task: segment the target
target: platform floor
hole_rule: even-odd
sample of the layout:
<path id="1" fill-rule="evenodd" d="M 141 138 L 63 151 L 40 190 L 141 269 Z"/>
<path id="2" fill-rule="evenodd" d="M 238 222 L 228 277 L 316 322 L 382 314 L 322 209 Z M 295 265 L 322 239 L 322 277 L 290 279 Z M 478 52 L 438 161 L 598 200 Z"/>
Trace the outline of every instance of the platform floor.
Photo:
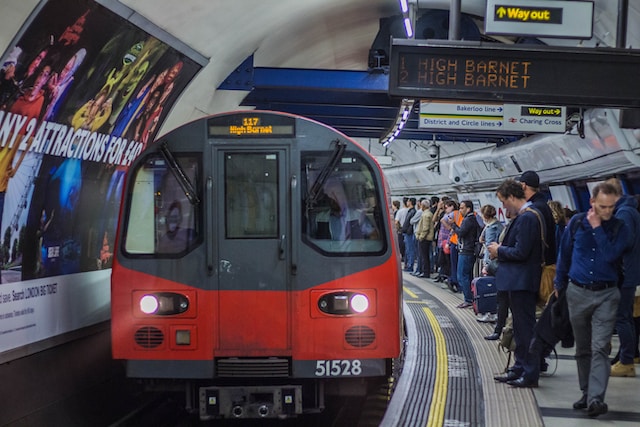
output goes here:
<path id="1" fill-rule="evenodd" d="M 573 358 L 574 348 L 557 348 L 558 358 L 550 360 L 549 375 L 541 377 L 538 389 L 516 389 L 493 380 L 493 376 L 504 371 L 507 364 L 507 354 L 500 350 L 496 341 L 488 341 L 483 338 L 493 331 L 493 325 L 477 322 L 472 309 L 456 309 L 463 296 L 441 288 L 441 284 L 429 279 L 417 278 L 404 272 L 405 317 L 407 322 L 408 337 L 405 367 L 382 425 L 387 426 L 528 426 L 566 427 L 615 426 L 637 426 L 640 422 L 640 376 L 633 378 L 611 378 L 606 397 L 610 412 L 595 419 L 587 416 L 586 411 L 572 409 L 572 403 L 580 397 L 575 362 Z M 612 356 L 617 352 L 617 337 L 614 335 Z"/>

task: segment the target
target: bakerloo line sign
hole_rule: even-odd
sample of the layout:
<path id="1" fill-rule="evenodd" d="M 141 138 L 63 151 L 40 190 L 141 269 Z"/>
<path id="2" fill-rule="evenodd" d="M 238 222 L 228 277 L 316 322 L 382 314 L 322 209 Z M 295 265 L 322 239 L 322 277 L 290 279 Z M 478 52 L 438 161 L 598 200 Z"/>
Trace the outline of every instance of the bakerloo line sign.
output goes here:
<path id="1" fill-rule="evenodd" d="M 523 46 L 497 45 L 457 41 L 393 39 L 390 60 L 389 91 L 390 96 L 448 100 L 492 101 L 501 103 L 554 104 L 587 107 L 640 108 L 640 81 L 637 77 L 637 71 L 640 67 L 640 51 L 631 49 L 599 48 L 565 48 L 531 45 Z"/>

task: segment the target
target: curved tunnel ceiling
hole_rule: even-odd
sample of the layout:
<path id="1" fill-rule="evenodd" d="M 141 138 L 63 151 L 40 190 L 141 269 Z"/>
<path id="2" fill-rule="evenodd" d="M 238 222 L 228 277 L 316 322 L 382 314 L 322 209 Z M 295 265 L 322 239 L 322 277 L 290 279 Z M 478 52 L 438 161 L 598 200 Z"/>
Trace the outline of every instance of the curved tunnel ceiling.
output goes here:
<path id="1" fill-rule="evenodd" d="M 380 31 L 380 23 L 386 20 L 393 24 L 399 12 L 399 2 L 395 0 L 281 0 L 275 1 L 253 0 L 191 0 L 187 3 L 164 0 L 100 0 L 108 7 L 130 9 L 132 20 L 142 17 L 161 29 L 208 61 L 179 99 L 162 127 L 162 134 L 184 123 L 209 114 L 241 108 L 266 108 L 288 111 L 317 119 L 342 130 L 350 136 L 375 142 L 393 122 L 398 110 L 399 99 L 388 97 L 384 89 L 388 76 L 380 69 L 371 71 L 370 50 L 380 32 L 383 37 L 387 34 Z M 571 46 L 614 46 L 618 2 L 609 0 L 595 0 L 594 38 L 585 41 L 554 39 L 544 39 L 544 43 Z M 2 30 L 2 49 L 6 48 L 39 1 L 25 0 L 4 8 L 0 22 Z M 438 140 L 498 144 L 516 140 L 525 135 L 504 134 L 438 133 Z M 482 30 L 482 15 L 486 4 L 485 0 L 462 0 L 462 11 L 471 14 L 464 24 L 463 34 L 471 38 L 477 37 L 470 25 L 475 22 Z M 438 28 L 442 16 L 418 19 L 419 33 L 426 36 L 443 37 L 444 28 Z M 432 140 L 434 133 L 418 129 L 414 113 L 402 138 L 409 140 Z M 416 1 L 420 16 L 427 7 L 447 9 L 450 1 Z M 640 19 L 640 0 L 629 0 L 629 23 L 637 23 Z M 627 45 L 634 46 L 640 44 L 639 26 L 628 24 Z M 517 39 L 502 37 L 500 41 L 512 43 Z"/>

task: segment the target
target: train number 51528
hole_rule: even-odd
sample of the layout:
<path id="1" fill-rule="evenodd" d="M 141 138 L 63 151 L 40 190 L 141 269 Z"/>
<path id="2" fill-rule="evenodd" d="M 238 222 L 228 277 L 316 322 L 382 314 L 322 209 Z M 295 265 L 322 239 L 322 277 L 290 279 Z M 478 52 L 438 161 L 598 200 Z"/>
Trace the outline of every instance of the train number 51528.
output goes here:
<path id="1" fill-rule="evenodd" d="M 362 374 L 361 360 L 317 360 L 316 363 L 315 376 L 322 377 L 353 376 L 357 376 Z"/>

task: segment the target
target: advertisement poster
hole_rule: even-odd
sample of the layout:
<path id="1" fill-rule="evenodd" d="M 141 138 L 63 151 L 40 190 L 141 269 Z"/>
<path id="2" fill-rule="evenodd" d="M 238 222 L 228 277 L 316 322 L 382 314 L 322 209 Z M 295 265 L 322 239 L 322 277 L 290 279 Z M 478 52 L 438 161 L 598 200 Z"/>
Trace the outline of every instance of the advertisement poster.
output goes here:
<path id="1" fill-rule="evenodd" d="M 4 54 L 0 62 L 0 352 L 108 319 L 109 309 L 109 274 L 124 174 L 131 162 L 153 139 L 174 102 L 201 67 L 194 61 L 97 3 L 87 0 L 50 0 L 38 11 L 20 37 Z"/>

